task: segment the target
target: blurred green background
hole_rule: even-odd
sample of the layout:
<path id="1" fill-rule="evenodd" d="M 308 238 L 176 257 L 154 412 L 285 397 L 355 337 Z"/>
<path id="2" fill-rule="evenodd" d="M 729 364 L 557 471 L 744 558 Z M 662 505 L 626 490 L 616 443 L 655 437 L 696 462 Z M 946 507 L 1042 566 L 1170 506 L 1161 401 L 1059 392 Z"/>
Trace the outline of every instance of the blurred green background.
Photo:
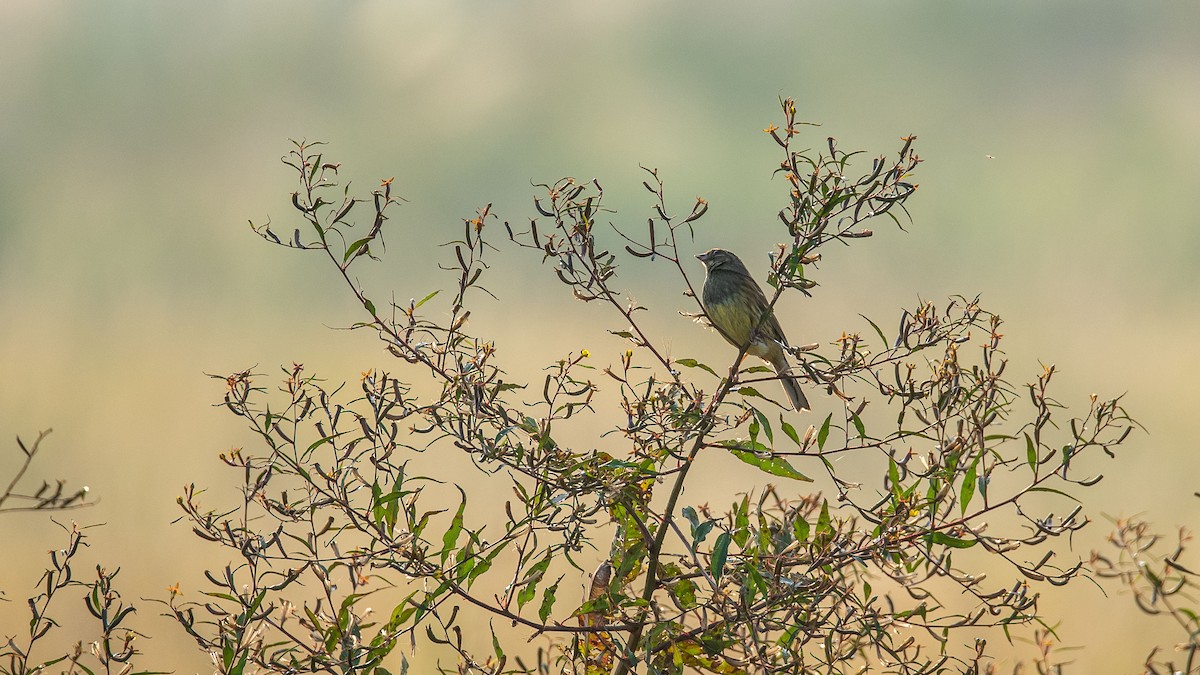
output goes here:
<path id="1" fill-rule="evenodd" d="M 328 155 L 363 192 L 390 175 L 407 202 L 393 216 L 386 262 L 371 273 L 373 287 L 415 298 L 450 281 L 429 262 L 475 209 L 491 201 L 500 217 L 521 225 L 532 214 L 531 184 L 571 175 L 604 183 L 615 222 L 636 227 L 651 212 L 638 164 L 659 168 L 675 211 L 686 212 L 698 194 L 711 202 L 695 247 L 727 246 L 762 264 L 787 189 L 770 175 L 780 156 L 762 128 L 780 121 L 777 97 L 794 96 L 814 147 L 831 134 L 846 148 L 889 153 L 910 133 L 922 158 L 908 234 L 876 223 L 876 238 L 825 258 L 814 298 L 790 301 L 785 326 L 795 342 L 827 341 L 861 326 L 860 311 L 890 326 L 901 307 L 954 293 L 977 294 L 1008 321 L 1009 377 L 1024 383 L 1041 371 L 1037 360 L 1058 365 L 1061 400 L 1081 406 L 1089 393 L 1127 394 L 1126 406 L 1151 432 L 1134 438 L 1090 495 L 1093 515 L 1148 514 L 1166 533 L 1197 518 L 1193 428 L 1200 324 L 1196 293 L 1200 231 L 1200 3 L 1013 3 L 421 2 L 59 2 L 8 0 L 0 4 L 0 393 L 1 466 L 6 481 L 17 461 L 13 436 L 56 428 L 31 475 L 89 485 L 100 505 L 57 517 L 107 525 L 92 531 L 94 560 L 125 569 L 118 581 L 127 598 L 158 597 L 179 581 L 187 599 L 199 599 L 201 565 L 215 560 L 176 519 L 174 499 L 186 482 L 210 487 L 213 507 L 230 494 L 234 478 L 215 456 L 249 440 L 234 419 L 217 408 L 223 385 L 203 375 L 302 362 L 331 381 L 357 380 L 361 370 L 391 366 L 369 336 L 330 330 L 358 319 L 345 291 L 319 259 L 266 246 L 245 225 L 268 219 L 288 232 L 292 174 L 278 162 L 294 137 L 329 141 Z M 619 346 L 603 335 L 614 317 L 574 301 L 533 258 L 502 247 L 490 284 L 502 303 L 481 303 L 471 324 L 477 333 L 494 336 L 517 371 L 587 346 L 601 363 L 613 360 Z M 1072 652 L 1075 672 L 1134 672 L 1169 627 L 1136 617 L 1130 599 L 1082 582 L 1043 603 Z M 4 633 L 21 624 L 46 550 L 62 542 L 43 514 L 20 514 L 0 520 L 8 560 L 0 573 Z M 688 304 L 655 266 L 633 265 L 624 285 L 657 313 L 651 324 L 675 351 L 717 361 L 727 355 L 722 341 L 677 316 Z M 147 668 L 201 671 L 210 665 L 145 603 L 139 611 Z M 1076 556 L 1102 541 L 1108 524 L 1099 521 L 1074 541 Z"/>

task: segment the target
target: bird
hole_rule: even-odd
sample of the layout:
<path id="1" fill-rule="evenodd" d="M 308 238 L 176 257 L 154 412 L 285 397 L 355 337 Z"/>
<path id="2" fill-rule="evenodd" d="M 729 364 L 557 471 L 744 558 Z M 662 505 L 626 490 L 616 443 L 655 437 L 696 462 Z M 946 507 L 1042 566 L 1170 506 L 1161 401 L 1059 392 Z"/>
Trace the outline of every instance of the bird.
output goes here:
<path id="1" fill-rule="evenodd" d="M 715 248 L 696 256 L 705 266 L 706 273 L 702 293 L 702 304 L 711 324 L 732 345 L 771 364 L 777 374 L 794 409 L 798 411 L 810 410 L 810 406 L 796 379 L 792 374 L 786 358 L 787 341 L 778 320 L 770 310 L 766 296 L 740 259 L 728 250 Z"/>

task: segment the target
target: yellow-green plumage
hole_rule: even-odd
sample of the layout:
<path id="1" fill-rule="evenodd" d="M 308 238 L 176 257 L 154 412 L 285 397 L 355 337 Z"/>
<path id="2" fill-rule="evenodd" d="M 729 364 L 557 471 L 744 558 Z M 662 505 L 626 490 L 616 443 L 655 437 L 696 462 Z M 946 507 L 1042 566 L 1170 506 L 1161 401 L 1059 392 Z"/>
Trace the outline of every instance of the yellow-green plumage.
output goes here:
<path id="1" fill-rule="evenodd" d="M 809 410 L 809 404 L 795 377 L 791 375 L 784 348 L 787 342 L 777 318 L 772 314 L 763 317 L 769 306 L 765 296 L 744 265 L 733 253 L 722 249 L 713 249 L 696 257 L 706 266 L 706 276 L 702 294 L 703 305 L 711 323 L 726 340 L 739 349 L 748 344 L 747 352 L 770 363 L 778 374 L 791 403 L 796 410 Z"/>

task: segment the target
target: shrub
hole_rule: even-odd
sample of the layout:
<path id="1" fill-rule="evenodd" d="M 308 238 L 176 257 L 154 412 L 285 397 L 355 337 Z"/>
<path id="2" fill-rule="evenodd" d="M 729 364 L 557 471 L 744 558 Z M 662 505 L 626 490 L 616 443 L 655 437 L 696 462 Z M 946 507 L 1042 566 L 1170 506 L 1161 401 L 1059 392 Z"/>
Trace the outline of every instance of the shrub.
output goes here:
<path id="1" fill-rule="evenodd" d="M 270 243 L 315 254 L 334 269 L 363 313 L 353 328 L 376 334 L 395 366 L 365 373 L 357 386 L 328 386 L 298 363 L 284 369 L 277 391 L 251 369 L 224 377 L 224 406 L 252 429 L 257 444 L 222 456 L 242 484 L 242 500 L 214 509 L 202 505 L 195 485 L 178 502 L 198 537 L 228 549 L 234 562 L 208 573 L 204 602 L 168 601 L 169 611 L 224 673 L 408 670 L 401 644 L 454 654 L 458 672 L 755 672 L 982 672 L 988 656 L 986 636 L 1047 627 L 1037 608 L 1041 591 L 1077 579 L 1084 563 L 1065 554 L 1060 541 L 1089 522 L 1076 496 L 1098 479 L 1082 472 L 1092 456 L 1111 456 L 1135 426 L 1116 398 L 1091 397 L 1074 415 L 1052 397 L 1053 366 L 1009 381 L 1000 318 L 972 297 L 918 303 L 890 321 L 872 321 L 789 352 L 810 389 L 824 391 L 833 412 L 813 418 L 781 409 L 771 397 L 776 373 L 733 352 L 723 365 L 672 355 L 645 325 L 650 312 L 620 285 L 622 265 L 655 265 L 674 274 L 691 316 L 704 320 L 692 252 L 708 205 L 701 199 L 676 216 L 657 171 L 647 170 L 644 185 L 654 203 L 645 227 L 605 226 L 604 187 L 568 178 L 539 186 L 528 228 L 501 222 L 488 205 L 463 222 L 461 237 L 447 244 L 448 287 L 404 304 L 370 292 L 351 271 L 383 254 L 387 220 L 399 203 L 389 179 L 365 198 L 353 196 L 317 143 L 297 142 L 285 159 L 301 183 L 291 202 L 302 225 L 285 235 L 268 223 L 254 230 Z M 787 190 L 766 272 L 771 307 L 786 293 L 812 293 L 826 250 L 872 236 L 868 221 L 902 223 L 919 161 L 911 138 L 861 172 L 831 137 L 819 151 L 799 148 L 802 129 L 792 100 L 783 100 L 781 126 L 765 130 L 783 155 L 778 171 Z M 513 377 L 493 339 L 472 333 L 467 320 L 475 303 L 496 298 L 483 284 L 498 247 L 508 244 L 549 268 L 570 294 L 611 316 L 610 334 L 624 343 L 613 362 L 595 365 L 587 350 L 547 359 L 544 377 Z M 685 491 L 703 455 L 729 455 L 761 471 L 762 481 L 726 507 L 707 505 Z M 440 463 L 454 454 L 495 489 L 463 490 L 460 475 Z M 575 429 L 606 419 L 605 451 Z M 531 332 L 569 328 L 530 325 Z"/>

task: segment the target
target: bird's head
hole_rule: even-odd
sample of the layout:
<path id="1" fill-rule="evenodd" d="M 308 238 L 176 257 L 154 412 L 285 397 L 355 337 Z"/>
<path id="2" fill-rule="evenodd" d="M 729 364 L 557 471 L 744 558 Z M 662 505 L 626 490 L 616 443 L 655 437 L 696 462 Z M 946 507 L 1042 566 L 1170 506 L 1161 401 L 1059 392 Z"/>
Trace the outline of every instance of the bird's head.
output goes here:
<path id="1" fill-rule="evenodd" d="M 731 252 L 720 248 L 714 248 L 696 256 L 706 267 L 707 272 L 711 273 L 723 269 L 731 271 L 736 271 L 745 272 L 746 268 L 737 256 Z"/>

